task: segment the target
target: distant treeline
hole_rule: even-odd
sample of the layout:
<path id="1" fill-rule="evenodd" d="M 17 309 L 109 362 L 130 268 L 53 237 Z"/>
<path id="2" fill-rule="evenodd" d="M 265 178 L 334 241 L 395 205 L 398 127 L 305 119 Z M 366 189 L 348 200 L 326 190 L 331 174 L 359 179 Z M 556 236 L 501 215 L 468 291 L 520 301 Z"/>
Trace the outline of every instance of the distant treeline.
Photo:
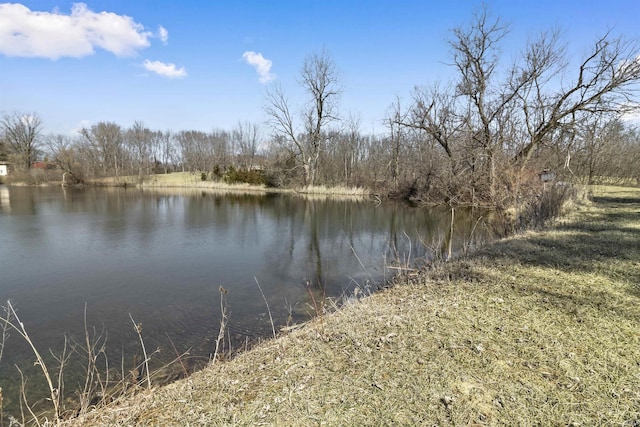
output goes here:
<path id="1" fill-rule="evenodd" d="M 502 56 L 501 44 L 508 35 L 508 27 L 482 10 L 467 24 L 452 31 L 448 42 L 451 53 L 452 80 L 417 87 L 404 103 L 400 98 L 391 103 L 385 118 L 386 132 L 374 135 L 362 133 L 357 114 L 340 115 L 339 102 L 342 88 L 335 62 L 327 51 L 313 53 L 304 60 L 298 81 L 309 99 L 303 105 L 291 105 L 282 86 L 269 87 L 265 99 L 265 123 L 240 122 L 233 130 L 193 131 L 150 130 L 140 121 L 127 128 L 112 122 L 100 122 L 80 130 L 76 136 L 45 135 L 39 115 L 20 113 L 5 114 L 0 121 L 0 160 L 11 164 L 17 177 L 29 178 L 29 170 L 36 160 L 53 163 L 72 183 L 107 176 L 138 176 L 141 181 L 152 174 L 189 171 L 209 180 L 243 181 L 274 186 L 324 185 L 366 187 L 379 194 L 455 204 L 463 203 L 506 206 L 537 192 L 544 181 L 595 183 L 604 177 L 622 182 L 639 183 L 640 138 L 637 129 L 625 120 L 638 110 L 637 89 L 640 82 L 639 41 L 616 38 L 610 32 L 597 39 L 578 61 L 567 56 L 558 31 L 545 31 L 525 45 L 517 55 Z"/>

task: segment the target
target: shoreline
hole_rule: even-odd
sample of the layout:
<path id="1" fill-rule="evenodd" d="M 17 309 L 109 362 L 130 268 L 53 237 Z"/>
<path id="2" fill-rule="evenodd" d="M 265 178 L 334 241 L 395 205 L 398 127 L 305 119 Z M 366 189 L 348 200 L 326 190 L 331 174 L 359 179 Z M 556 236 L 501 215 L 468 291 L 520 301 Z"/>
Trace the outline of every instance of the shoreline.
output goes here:
<path id="1" fill-rule="evenodd" d="M 640 189 L 607 187 L 595 189 L 592 203 L 578 205 L 573 212 L 541 230 L 513 236 L 484 247 L 469 256 L 445 264 L 312 321 L 299 328 L 261 344 L 227 362 L 218 362 L 183 380 L 126 398 L 71 421 L 68 425 L 198 425 L 313 424 L 474 424 L 598 424 L 619 425 L 640 420 L 640 393 L 636 387 L 640 372 L 640 314 L 636 311 L 640 296 L 638 268 L 640 264 Z"/>
<path id="2" fill-rule="evenodd" d="M 116 178 L 105 178 L 89 180 L 85 183 L 73 184 L 65 184 L 61 181 L 49 181 L 36 184 L 31 184 L 23 182 L 7 182 L 3 185 L 13 186 L 34 187 L 92 188 L 98 188 L 102 187 L 111 188 L 125 188 L 152 189 L 156 188 L 175 189 L 214 190 L 253 194 L 257 193 L 266 194 L 274 193 L 281 194 L 293 194 L 360 197 L 367 198 L 377 196 L 367 188 L 336 186 L 332 187 L 320 186 L 294 187 L 290 188 L 280 187 L 268 187 L 264 185 L 256 185 L 244 183 L 237 183 L 229 184 L 222 181 L 203 181 L 197 178 L 197 175 L 186 172 L 175 172 L 170 174 L 163 174 L 146 176 L 142 183 L 138 182 L 138 177 L 130 176 Z"/>
<path id="3" fill-rule="evenodd" d="M 175 172 L 170 174 L 149 175 L 145 178 L 153 178 L 140 183 L 136 182 L 139 178 L 131 176 L 121 177 L 116 182 L 114 178 L 102 178 L 76 184 L 65 184 L 61 181 L 49 181 L 36 184 L 31 184 L 23 182 L 14 182 L 0 183 L 2 185 L 21 187 L 51 187 L 74 188 L 136 188 L 142 190 L 157 189 L 198 190 L 208 190 L 216 192 L 226 192 L 250 194 L 278 194 L 299 195 L 313 197 L 369 199 L 377 203 L 381 203 L 386 200 L 406 203 L 415 206 L 426 206 L 431 207 L 449 205 L 444 201 L 436 201 L 418 200 L 395 197 L 390 194 L 384 195 L 363 187 L 326 186 L 322 185 L 301 187 L 272 187 L 243 183 L 228 184 L 222 181 L 202 181 L 198 179 L 197 175 L 186 172 Z M 492 210 L 496 209 L 496 205 L 481 203 L 461 203 L 454 206 L 458 208 L 471 207 Z M 171 179 L 163 179 L 163 177 L 171 177 Z"/>

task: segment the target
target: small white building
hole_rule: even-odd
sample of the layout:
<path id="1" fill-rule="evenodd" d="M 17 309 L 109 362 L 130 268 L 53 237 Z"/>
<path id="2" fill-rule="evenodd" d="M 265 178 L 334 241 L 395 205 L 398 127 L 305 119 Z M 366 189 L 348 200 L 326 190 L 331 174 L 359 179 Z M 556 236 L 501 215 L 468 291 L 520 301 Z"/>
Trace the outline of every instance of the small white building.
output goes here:
<path id="1" fill-rule="evenodd" d="M 8 164 L 4 162 L 0 162 L 0 176 L 7 176 L 8 174 Z"/>

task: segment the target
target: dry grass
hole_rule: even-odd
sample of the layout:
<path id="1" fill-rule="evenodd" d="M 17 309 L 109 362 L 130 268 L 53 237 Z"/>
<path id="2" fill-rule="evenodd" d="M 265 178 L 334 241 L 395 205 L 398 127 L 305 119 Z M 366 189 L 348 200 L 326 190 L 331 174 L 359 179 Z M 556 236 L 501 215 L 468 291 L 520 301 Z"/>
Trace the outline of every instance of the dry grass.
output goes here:
<path id="1" fill-rule="evenodd" d="M 169 192 L 182 191 L 209 191 L 217 193 L 283 193 L 313 199 L 325 200 L 329 198 L 335 198 L 343 200 L 361 200 L 371 195 L 368 189 L 357 187 L 344 187 L 310 186 L 298 188 L 269 188 L 265 186 L 254 185 L 243 183 L 230 184 L 220 181 L 202 181 L 199 175 L 186 172 L 177 172 L 169 174 L 162 174 L 147 176 L 141 188 L 157 191 L 165 190 Z M 92 184 L 108 186 L 138 186 L 138 176 L 126 176 L 118 179 L 110 178 L 103 178 L 95 180 Z"/>
<path id="2" fill-rule="evenodd" d="M 359 187 L 352 187 L 336 186 L 332 187 L 322 186 L 306 186 L 295 190 L 296 194 L 297 193 L 309 195 L 336 195 L 351 196 L 366 197 L 370 195 L 370 191 L 365 188 Z"/>
<path id="3" fill-rule="evenodd" d="M 242 183 L 234 184 L 230 184 L 220 181 L 202 181 L 199 174 L 193 174 L 186 172 L 176 172 L 178 173 L 151 175 L 145 181 L 142 187 L 178 187 L 201 188 L 207 188 L 229 190 L 235 190 L 256 192 L 263 192 L 266 190 L 265 186 L 259 186 Z"/>
<path id="4" fill-rule="evenodd" d="M 247 184 L 229 184 L 219 181 L 202 181 L 199 174 L 194 174 L 186 172 L 174 172 L 176 173 L 151 175 L 145 177 L 141 187 L 146 188 L 181 188 L 210 189 L 233 190 L 247 192 L 263 192 L 267 190 L 264 186 L 259 186 Z M 99 185 L 128 185 L 135 186 L 139 185 L 139 177 L 135 176 L 124 176 L 117 179 L 112 177 L 97 179 L 92 183 Z"/>
<path id="5" fill-rule="evenodd" d="M 501 241 L 465 259 L 454 261 L 405 283 L 320 318 L 299 329 L 261 345 L 227 363 L 217 364 L 184 380 L 117 403 L 76 421 L 83 425 L 541 425 L 604 425 L 631 426 L 640 424 L 640 216 L 640 189 L 595 188 L 592 203 L 579 204 L 573 213 L 545 229 Z"/>
<path id="6" fill-rule="evenodd" d="M 308 196 L 320 196 L 325 197 L 329 196 L 342 197 L 367 197 L 369 193 L 368 189 L 357 187 L 346 187 L 338 186 L 334 187 L 320 186 L 310 186 L 293 189 L 285 188 L 268 188 L 263 185 L 254 185 L 242 183 L 230 184 L 220 181 L 202 181 L 199 174 L 194 174 L 186 172 L 177 172 L 168 174 L 161 174 L 146 176 L 141 188 L 177 188 L 208 189 L 225 191 L 246 192 L 254 193 L 257 192 L 266 192 L 289 193 Z M 126 176 L 117 178 L 106 178 L 96 179 L 93 183 L 98 185 L 119 186 L 126 185 L 139 186 L 139 177 L 135 176 Z"/>

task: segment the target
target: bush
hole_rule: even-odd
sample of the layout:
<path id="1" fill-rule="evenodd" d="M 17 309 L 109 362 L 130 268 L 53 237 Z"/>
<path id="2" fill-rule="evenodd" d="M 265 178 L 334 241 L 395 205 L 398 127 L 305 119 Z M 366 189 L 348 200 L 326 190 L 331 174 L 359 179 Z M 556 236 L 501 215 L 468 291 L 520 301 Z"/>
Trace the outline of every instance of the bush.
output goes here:
<path id="1" fill-rule="evenodd" d="M 282 174 L 279 174 L 275 172 L 272 172 L 265 175 L 265 186 L 269 188 L 279 188 L 283 186 L 283 182 L 284 180 Z"/>
<path id="2" fill-rule="evenodd" d="M 542 226 L 547 221 L 555 217 L 559 216 L 562 206 L 566 201 L 575 196 L 575 191 L 571 186 L 563 183 L 557 183 L 550 186 L 531 198 L 520 213 L 517 219 L 517 228 L 523 229 Z"/>
<path id="3" fill-rule="evenodd" d="M 229 184 L 240 183 L 245 183 L 253 185 L 266 185 L 266 180 L 264 174 L 258 170 L 236 169 L 232 166 L 230 166 L 224 178 L 225 182 Z"/>

